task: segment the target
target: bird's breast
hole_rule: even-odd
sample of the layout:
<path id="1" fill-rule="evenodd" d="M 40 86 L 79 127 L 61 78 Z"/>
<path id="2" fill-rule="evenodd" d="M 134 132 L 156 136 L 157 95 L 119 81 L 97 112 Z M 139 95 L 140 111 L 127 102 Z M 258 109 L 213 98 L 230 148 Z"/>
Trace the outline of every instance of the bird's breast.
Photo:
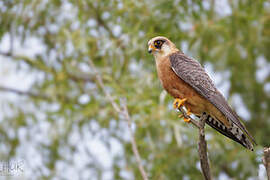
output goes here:
<path id="1" fill-rule="evenodd" d="M 201 113 L 202 110 L 204 110 L 204 103 L 205 99 L 200 95 L 189 85 L 176 75 L 174 71 L 172 70 L 171 65 L 169 58 L 164 58 L 163 60 L 157 61 L 156 62 L 158 76 L 164 89 L 172 96 L 175 98 L 181 98 L 179 99 L 187 98 L 187 105 L 190 109 L 192 108 L 194 113 L 197 114 Z"/>
<path id="2" fill-rule="evenodd" d="M 169 58 L 163 58 L 165 59 L 156 62 L 158 76 L 164 89 L 171 95 L 175 98 L 185 98 L 187 94 L 188 93 L 192 93 L 188 91 L 189 85 L 187 84 L 175 74 L 171 67 L 171 64 Z"/>

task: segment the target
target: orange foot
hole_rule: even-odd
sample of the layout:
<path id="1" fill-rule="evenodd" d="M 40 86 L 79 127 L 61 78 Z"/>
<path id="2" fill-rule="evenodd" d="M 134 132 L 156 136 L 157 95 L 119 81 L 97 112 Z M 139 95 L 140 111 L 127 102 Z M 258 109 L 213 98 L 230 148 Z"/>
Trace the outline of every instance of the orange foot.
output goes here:
<path id="1" fill-rule="evenodd" d="M 177 109 L 182 106 L 183 106 L 185 102 L 187 99 L 186 98 L 182 99 L 176 98 L 174 101 L 173 106 L 176 110 Z"/>
<path id="2" fill-rule="evenodd" d="M 189 118 L 185 118 L 184 116 L 184 122 L 190 123 L 191 119 Z M 187 115 L 190 116 L 191 114 L 190 109 L 187 110 Z"/>

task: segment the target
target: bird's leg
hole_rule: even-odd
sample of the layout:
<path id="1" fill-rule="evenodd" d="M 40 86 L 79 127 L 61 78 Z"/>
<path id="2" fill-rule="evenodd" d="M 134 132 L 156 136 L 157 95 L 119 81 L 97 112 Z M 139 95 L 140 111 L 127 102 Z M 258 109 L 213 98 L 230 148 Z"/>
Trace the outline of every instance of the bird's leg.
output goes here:
<path id="1" fill-rule="evenodd" d="M 186 98 L 182 99 L 176 98 L 174 101 L 173 106 L 176 110 L 177 109 L 184 105 L 184 104 L 187 99 Z"/>
<path id="2" fill-rule="evenodd" d="M 191 119 L 189 118 L 184 117 L 184 122 L 190 123 Z M 189 117 L 191 114 L 190 109 L 187 109 L 186 115 L 187 114 Z"/>
<path id="3" fill-rule="evenodd" d="M 182 105 L 183 107 L 184 103 L 188 100 L 186 98 L 182 99 L 176 98 L 173 104 L 174 108 L 179 109 Z M 189 123 L 191 120 L 192 119 L 184 117 L 184 121 Z M 190 109 L 188 109 L 186 113 L 189 117 L 191 114 Z M 180 115 L 179 116 L 179 117 L 183 117 L 183 114 L 182 114 Z"/>
<path id="4" fill-rule="evenodd" d="M 184 117 L 184 116 L 185 115 L 181 114 L 177 117 L 181 118 Z"/>

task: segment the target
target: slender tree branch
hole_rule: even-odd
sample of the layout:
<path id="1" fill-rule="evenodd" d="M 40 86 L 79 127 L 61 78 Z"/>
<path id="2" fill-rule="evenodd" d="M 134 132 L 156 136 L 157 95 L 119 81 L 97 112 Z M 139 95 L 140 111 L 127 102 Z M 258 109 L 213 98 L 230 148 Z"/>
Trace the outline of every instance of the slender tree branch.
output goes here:
<path id="1" fill-rule="evenodd" d="M 147 174 L 146 173 L 143 167 L 142 162 L 137 146 L 136 141 L 133 134 L 131 126 L 132 122 L 132 121 L 129 115 L 127 108 L 126 102 L 122 99 L 121 100 L 121 105 L 123 109 L 123 112 L 124 116 L 128 123 L 128 128 L 131 135 L 131 138 L 132 150 L 134 154 L 140 171 L 144 180 L 148 180 Z"/>
<path id="2" fill-rule="evenodd" d="M 183 106 L 181 106 L 177 109 L 182 113 L 185 118 L 189 118 L 191 123 L 197 128 L 198 128 L 199 132 L 199 133 L 198 152 L 200 160 L 201 167 L 204 177 L 205 180 L 210 180 L 212 179 L 211 176 L 209 163 L 207 153 L 207 144 L 205 138 L 205 130 L 204 132 L 205 123 L 207 116 L 208 115 L 204 114 L 200 117 L 200 121 L 198 122 L 188 115 L 187 114 Z"/>
<path id="3" fill-rule="evenodd" d="M 188 115 L 187 114 L 183 106 L 180 106 L 178 109 L 183 115 L 185 118 L 190 119 L 190 123 L 192 123 L 195 127 L 200 128 L 200 124 L 195 120 Z"/>
<path id="4" fill-rule="evenodd" d="M 131 139 L 132 149 L 133 153 L 135 156 L 138 167 L 141 174 L 143 178 L 143 180 L 148 180 L 148 178 L 143 166 L 136 142 L 136 141 L 131 128 L 132 121 L 129 114 L 126 103 L 124 100 L 121 100 L 121 107 L 116 103 L 111 95 L 105 88 L 102 78 L 100 74 L 97 70 L 94 64 L 90 59 L 89 62 L 89 63 L 94 72 L 96 79 L 97 83 L 103 91 L 106 97 L 110 102 L 115 111 L 119 113 L 121 115 L 123 115 L 124 119 L 127 120 L 128 124 L 128 128 L 130 133 Z"/>
<path id="5" fill-rule="evenodd" d="M 269 180 L 270 180 L 270 147 L 267 148 L 266 146 L 264 149 L 264 153 L 263 162 L 265 166 L 268 179 Z"/>
<path id="6" fill-rule="evenodd" d="M 207 153 L 207 143 L 205 139 L 205 130 L 204 132 L 205 122 L 207 117 L 206 114 L 203 114 L 200 119 L 200 123 L 199 134 L 198 152 L 199 154 L 201 167 L 204 175 L 204 177 L 206 180 L 210 180 L 212 179 L 211 176 L 209 163 Z"/>

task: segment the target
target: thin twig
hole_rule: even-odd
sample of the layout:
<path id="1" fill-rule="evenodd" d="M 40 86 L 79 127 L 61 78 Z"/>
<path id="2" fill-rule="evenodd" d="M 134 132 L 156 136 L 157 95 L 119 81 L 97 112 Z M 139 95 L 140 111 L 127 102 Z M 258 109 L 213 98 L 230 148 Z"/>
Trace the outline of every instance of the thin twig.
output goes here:
<path id="1" fill-rule="evenodd" d="M 192 118 L 192 117 L 187 114 L 183 106 L 181 106 L 177 109 L 182 113 L 184 117 L 190 119 L 190 121 L 197 129 L 198 127 L 199 133 L 198 152 L 200 160 L 201 167 L 204 177 L 205 180 L 210 180 L 212 179 L 211 176 L 209 163 L 207 153 L 207 144 L 205 138 L 205 130 L 204 132 L 205 123 L 207 116 L 204 112 L 202 116 L 201 115 L 199 122 L 198 122 Z"/>
<path id="2" fill-rule="evenodd" d="M 148 180 L 147 174 L 146 173 L 143 167 L 141 159 L 136 142 L 136 141 L 131 128 L 132 121 L 129 114 L 126 103 L 122 100 L 121 101 L 121 109 L 119 106 L 114 100 L 110 93 L 106 90 L 102 78 L 100 74 L 97 70 L 94 64 L 90 59 L 89 62 L 89 63 L 94 72 L 96 79 L 97 82 L 100 87 L 103 91 L 106 97 L 110 102 L 112 105 L 115 111 L 124 116 L 128 123 L 128 128 L 130 133 L 131 139 L 132 149 L 133 153 L 135 156 L 138 167 L 141 174 L 143 178 L 143 180 Z"/>
<path id="3" fill-rule="evenodd" d="M 270 180 L 270 147 L 267 148 L 266 146 L 264 149 L 264 153 L 263 162 L 266 169 L 266 173 L 267 173 L 268 180 Z"/>
<path id="4" fill-rule="evenodd" d="M 123 113 L 125 117 L 128 122 L 128 128 L 131 135 L 131 138 L 132 150 L 134 154 L 140 171 L 144 180 L 148 180 L 147 174 L 146 173 L 143 167 L 141 157 L 140 159 L 140 155 L 137 147 L 136 141 L 133 134 L 131 126 L 132 122 L 132 121 L 129 115 L 127 108 L 126 102 L 122 99 L 121 100 L 121 104 L 123 109 Z"/>

